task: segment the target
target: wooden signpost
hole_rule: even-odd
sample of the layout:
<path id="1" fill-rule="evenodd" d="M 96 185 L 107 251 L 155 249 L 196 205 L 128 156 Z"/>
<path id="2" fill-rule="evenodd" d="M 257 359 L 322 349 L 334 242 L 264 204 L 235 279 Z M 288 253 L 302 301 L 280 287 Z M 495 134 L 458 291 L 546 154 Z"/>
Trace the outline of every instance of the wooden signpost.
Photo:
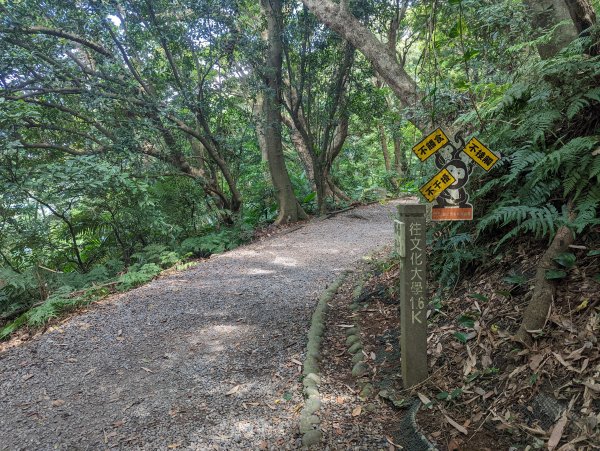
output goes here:
<path id="1" fill-rule="evenodd" d="M 401 327 L 400 336 L 402 377 L 405 389 L 414 386 L 427 378 L 427 306 L 428 308 L 426 269 L 426 206 L 421 204 L 404 204 L 399 206 L 399 219 L 395 221 L 395 245 L 401 262 L 400 281 L 400 317 Z M 432 220 L 473 220 L 473 211 L 465 186 L 473 169 L 473 161 L 488 172 L 500 158 L 474 137 L 466 143 L 460 134 L 456 133 L 453 144 L 439 127 L 413 147 L 413 151 L 422 162 L 434 155 L 438 171 L 425 185 L 420 188 L 420 192 L 428 202 L 435 202 L 432 211 Z"/>
<path id="2" fill-rule="evenodd" d="M 397 250 L 400 257 L 401 266 L 400 275 L 400 335 L 402 379 L 406 389 L 424 380 L 427 376 L 427 321 L 426 258 L 426 206 L 421 204 L 404 204 L 399 206 L 399 225 L 397 225 Z"/>

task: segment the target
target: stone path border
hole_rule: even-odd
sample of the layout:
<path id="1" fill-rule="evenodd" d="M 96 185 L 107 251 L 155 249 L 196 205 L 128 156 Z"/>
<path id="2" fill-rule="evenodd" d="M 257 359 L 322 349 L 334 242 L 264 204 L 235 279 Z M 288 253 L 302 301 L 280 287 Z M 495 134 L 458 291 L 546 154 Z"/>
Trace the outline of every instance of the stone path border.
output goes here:
<path id="1" fill-rule="evenodd" d="M 340 277 L 330 285 L 320 298 L 312 316 L 310 328 L 308 334 L 308 339 L 306 355 L 303 367 L 303 393 L 306 399 L 302 410 L 300 414 L 300 432 L 302 435 L 302 444 L 306 447 L 314 446 L 320 442 L 322 437 L 322 432 L 320 429 L 320 419 L 316 414 L 321 405 L 320 395 L 318 389 L 320 382 L 319 362 L 321 358 L 320 348 L 324 331 L 325 321 L 325 315 L 328 307 L 328 303 L 333 297 L 349 273 L 345 271 Z"/>

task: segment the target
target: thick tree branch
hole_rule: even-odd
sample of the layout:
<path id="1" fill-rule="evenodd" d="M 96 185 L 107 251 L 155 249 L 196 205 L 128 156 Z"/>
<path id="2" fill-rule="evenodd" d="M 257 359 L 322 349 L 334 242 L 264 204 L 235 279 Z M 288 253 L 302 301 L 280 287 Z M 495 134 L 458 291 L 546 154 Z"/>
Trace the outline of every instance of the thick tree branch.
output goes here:
<path id="1" fill-rule="evenodd" d="M 53 144 L 44 142 L 32 143 L 28 143 L 24 141 L 20 141 L 23 147 L 29 149 L 40 149 L 57 150 L 71 155 L 78 156 L 82 156 L 99 154 L 105 151 L 104 147 L 94 151 L 82 151 L 73 149 L 67 146 Z"/>
<path id="2" fill-rule="evenodd" d="M 100 45 L 75 34 L 42 26 L 31 26 L 33 27 L 8 29 L 9 28 L 0 28 L 0 33 L 14 33 L 37 34 L 49 35 L 66 39 L 78 43 L 95 51 L 107 57 L 112 58 L 113 56 L 109 51 Z"/>
<path id="3" fill-rule="evenodd" d="M 413 107 L 419 103 L 422 96 L 418 93 L 415 81 L 409 76 L 401 65 L 397 62 L 396 57 L 390 50 L 388 46 L 377 39 L 373 33 L 359 22 L 353 15 L 330 0 L 302 0 L 303 4 L 307 6 L 319 20 L 352 44 L 356 48 L 371 62 L 376 70 L 396 95 L 403 107 Z M 426 125 L 415 119 L 413 121 L 418 128 L 425 129 Z"/>

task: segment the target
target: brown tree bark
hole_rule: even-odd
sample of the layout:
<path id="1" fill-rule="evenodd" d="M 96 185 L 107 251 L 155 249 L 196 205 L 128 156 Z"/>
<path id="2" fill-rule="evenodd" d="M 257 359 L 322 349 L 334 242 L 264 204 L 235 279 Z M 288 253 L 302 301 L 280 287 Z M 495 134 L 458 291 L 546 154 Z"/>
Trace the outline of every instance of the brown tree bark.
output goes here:
<path id="1" fill-rule="evenodd" d="M 593 6 L 589 0 L 565 0 L 569 13 L 577 31 L 578 35 L 596 23 L 596 15 Z"/>
<path id="2" fill-rule="evenodd" d="M 278 202 L 279 212 L 276 224 L 283 224 L 308 218 L 295 196 L 285 163 L 281 137 L 281 96 L 282 74 L 282 29 L 281 6 L 280 0 L 261 0 L 261 5 L 267 19 L 267 62 L 263 77 L 265 88 L 263 102 L 264 128 L 264 140 L 266 147 L 269 167 L 273 184 Z"/>
<path id="3" fill-rule="evenodd" d="M 314 177 L 314 167 L 311 155 L 306 143 L 292 120 L 283 114 L 282 118 L 284 123 L 288 129 L 292 143 L 299 157 L 307 177 L 311 185 L 311 190 L 316 191 L 316 187 Z"/>
<path id="4" fill-rule="evenodd" d="M 524 2 L 531 12 L 531 18 L 533 26 L 541 32 L 546 31 L 556 26 L 551 39 L 548 43 L 540 44 L 537 47 L 539 55 L 543 59 L 548 59 L 552 57 L 577 37 L 578 33 L 573 23 L 565 0 L 526 0 Z M 566 23 L 558 25 L 561 21 Z"/>
<path id="5" fill-rule="evenodd" d="M 411 107 L 416 105 L 421 101 L 421 96 L 417 89 L 416 83 L 408 74 L 397 60 L 395 53 L 391 51 L 387 43 L 380 42 L 373 33 L 356 19 L 348 10 L 329 0 L 301 0 L 319 20 L 349 42 L 362 53 L 373 65 L 377 72 L 396 95 L 403 107 Z M 421 130 L 426 130 L 428 125 L 412 118 L 413 123 Z"/>
<path id="6" fill-rule="evenodd" d="M 535 284 L 532 298 L 529 302 L 523 315 L 523 319 L 515 338 L 529 346 L 533 342 L 532 334 L 541 331 L 545 326 L 556 291 L 556 286 L 555 282 L 546 279 L 546 271 L 555 268 L 554 260 L 559 254 L 567 251 L 574 240 L 573 232 L 567 227 L 563 225 L 557 232 L 551 244 L 542 257 L 538 265 L 535 277 Z"/>
<path id="7" fill-rule="evenodd" d="M 596 15 L 593 6 L 589 0 L 565 0 L 572 20 L 574 24 L 578 34 L 582 34 L 586 30 L 596 23 Z M 596 42 L 588 49 L 588 53 L 592 56 L 596 56 L 600 54 L 600 43 L 596 38 Z"/>
<path id="8" fill-rule="evenodd" d="M 292 133 L 292 138 L 299 134 L 296 138 L 303 143 L 298 148 L 300 153 L 307 151 L 310 156 L 312 166 L 314 186 L 317 196 L 317 207 L 320 214 L 324 214 L 326 210 L 326 198 L 330 196 L 337 197 L 345 200 L 350 199 L 332 181 L 330 173 L 333 162 L 340 152 L 348 134 L 348 115 L 346 109 L 346 89 L 351 67 L 354 61 L 355 53 L 354 47 L 348 43 L 345 43 L 344 56 L 337 69 L 337 73 L 330 87 L 328 95 L 329 100 L 328 104 L 327 119 L 321 123 L 322 129 L 316 134 L 310 124 L 309 116 L 305 116 L 305 111 L 309 109 L 302 104 L 301 93 L 296 92 L 295 87 L 290 86 L 285 100 L 286 109 L 291 119 L 290 129 Z M 315 135 L 319 136 L 318 140 Z"/>

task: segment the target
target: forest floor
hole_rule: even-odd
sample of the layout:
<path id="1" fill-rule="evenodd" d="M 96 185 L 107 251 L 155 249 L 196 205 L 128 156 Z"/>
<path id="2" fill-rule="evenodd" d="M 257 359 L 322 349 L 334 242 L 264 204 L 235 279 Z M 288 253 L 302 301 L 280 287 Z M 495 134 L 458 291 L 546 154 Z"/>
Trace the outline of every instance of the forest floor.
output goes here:
<path id="1" fill-rule="evenodd" d="M 400 328 L 398 287 L 399 265 L 387 250 L 376 254 L 348 277 L 330 302 L 325 328 L 320 393 L 321 399 L 320 424 L 326 449 L 383 450 L 407 449 L 413 451 L 425 451 L 431 446 L 447 451 L 518 450 L 546 449 L 563 451 L 600 449 L 600 299 L 598 295 L 597 256 L 588 254 L 600 244 L 596 241 L 574 248 L 578 264 L 559 285 L 544 334 L 539 336 L 531 350 L 512 340 L 531 292 L 531 284 L 542 248 L 523 240 L 500 259 L 471 271 L 449 294 L 437 295 L 438 283 L 430 280 L 430 303 L 428 334 L 429 379 L 411 389 L 404 389 L 401 376 Z M 350 334 L 360 336 L 360 351 L 349 353 Z"/>
<path id="2" fill-rule="evenodd" d="M 299 446 L 298 415 L 303 403 L 299 361 L 303 359 L 309 320 L 319 294 L 343 271 L 354 266 L 361 257 L 392 241 L 396 202 L 362 207 L 325 219 L 310 221 L 307 225 L 214 257 L 186 271 L 168 274 L 138 289 L 102 300 L 81 313 L 53 324 L 49 329 L 20 344 L 8 347 L 0 355 L 0 450 L 78 449 L 295 449 Z"/>

